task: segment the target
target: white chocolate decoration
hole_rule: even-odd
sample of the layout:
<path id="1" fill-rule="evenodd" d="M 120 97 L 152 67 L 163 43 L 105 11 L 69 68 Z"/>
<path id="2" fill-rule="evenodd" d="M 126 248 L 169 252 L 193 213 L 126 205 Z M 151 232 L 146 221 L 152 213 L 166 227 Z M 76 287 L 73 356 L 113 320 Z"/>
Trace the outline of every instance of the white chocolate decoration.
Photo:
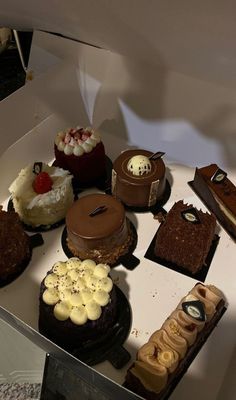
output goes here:
<path id="1" fill-rule="evenodd" d="M 55 144 L 59 151 L 63 151 L 66 155 L 71 156 L 69 155 L 81 156 L 85 153 L 91 152 L 97 145 L 101 140 L 99 134 L 95 133 L 94 130 L 89 127 L 83 128 L 79 126 L 75 128 L 69 128 L 64 132 L 58 132 L 55 139 Z"/>
<path id="2" fill-rule="evenodd" d="M 148 174 L 151 170 L 151 163 L 147 156 L 141 155 L 137 155 L 135 156 L 134 156 L 128 161 L 127 168 L 129 172 L 136 176 L 141 176 L 145 174 Z"/>
<path id="3" fill-rule="evenodd" d="M 54 315 L 56 319 L 63 321 L 69 318 L 75 325 L 83 325 L 89 320 L 96 320 L 100 318 L 102 311 L 102 307 L 105 307 L 110 301 L 110 293 L 113 287 L 112 279 L 108 275 L 110 271 L 110 267 L 105 264 L 97 264 L 92 260 L 87 259 L 83 261 L 76 257 L 72 257 L 65 262 L 60 261 L 55 263 L 50 273 L 48 273 L 44 280 L 45 289 L 42 297 L 44 302 L 49 305 L 54 306 Z"/>

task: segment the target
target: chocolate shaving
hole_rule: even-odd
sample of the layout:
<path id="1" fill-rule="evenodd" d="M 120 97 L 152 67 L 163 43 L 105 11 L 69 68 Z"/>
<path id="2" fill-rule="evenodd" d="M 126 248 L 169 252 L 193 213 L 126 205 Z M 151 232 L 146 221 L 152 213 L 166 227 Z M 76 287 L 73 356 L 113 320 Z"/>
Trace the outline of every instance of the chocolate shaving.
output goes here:
<path id="1" fill-rule="evenodd" d="M 159 151 L 153 154 L 149 157 L 149 160 L 156 160 L 162 157 L 165 153 L 166 152 L 161 152 Z"/>
<path id="2" fill-rule="evenodd" d="M 93 211 L 88 215 L 92 217 L 104 212 L 108 209 L 107 208 L 104 204 L 103 206 L 100 206 L 93 210 Z"/>

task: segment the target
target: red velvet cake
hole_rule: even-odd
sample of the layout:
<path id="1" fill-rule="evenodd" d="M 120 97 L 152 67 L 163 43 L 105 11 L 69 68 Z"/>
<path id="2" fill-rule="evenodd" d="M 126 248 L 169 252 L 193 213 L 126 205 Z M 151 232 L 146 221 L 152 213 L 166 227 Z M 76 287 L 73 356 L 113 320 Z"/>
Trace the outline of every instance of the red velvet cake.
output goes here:
<path id="1" fill-rule="evenodd" d="M 87 186 L 94 184 L 99 179 L 105 176 L 105 149 L 99 135 L 90 127 L 85 128 L 79 127 L 71 128 L 58 133 L 55 138 L 54 149 L 56 161 L 56 165 L 71 172 L 72 174 L 80 184 Z"/>

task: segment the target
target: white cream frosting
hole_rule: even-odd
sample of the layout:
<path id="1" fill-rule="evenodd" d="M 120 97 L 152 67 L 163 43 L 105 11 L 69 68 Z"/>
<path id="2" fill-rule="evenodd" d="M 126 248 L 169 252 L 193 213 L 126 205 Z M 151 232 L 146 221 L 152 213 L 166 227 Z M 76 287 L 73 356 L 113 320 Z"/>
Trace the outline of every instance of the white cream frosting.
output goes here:
<path id="1" fill-rule="evenodd" d="M 33 190 L 33 183 L 36 176 L 33 170 L 33 163 L 21 170 L 17 178 L 12 183 L 9 188 L 12 198 L 15 211 L 19 214 L 21 220 L 25 223 L 32 226 L 47 225 L 51 225 L 63 219 L 65 216 L 68 209 L 72 204 L 74 200 L 73 188 L 71 183 L 72 179 L 72 175 L 68 171 L 42 163 L 42 172 L 47 172 L 52 181 L 52 189 L 46 193 L 38 194 Z"/>
<path id="2" fill-rule="evenodd" d="M 92 260 L 89 259 L 82 261 L 74 256 L 65 262 L 60 261 L 55 263 L 50 272 L 44 279 L 45 289 L 42 297 L 44 302 L 49 305 L 54 306 L 54 316 L 59 320 L 63 321 L 70 318 L 74 324 L 81 325 L 87 322 L 87 320 L 96 320 L 101 317 L 102 307 L 106 306 L 110 301 L 110 293 L 113 287 L 113 283 L 111 279 L 108 275 L 110 271 L 110 267 L 105 264 L 97 264 Z"/>
<path id="3" fill-rule="evenodd" d="M 74 154 L 76 156 L 80 156 L 84 154 L 84 153 L 88 153 L 92 151 L 101 140 L 99 134 L 90 127 L 83 128 L 79 126 L 75 128 L 69 128 L 63 132 L 58 132 L 55 139 L 55 143 L 59 151 L 63 151 L 66 155 L 70 155 Z"/>

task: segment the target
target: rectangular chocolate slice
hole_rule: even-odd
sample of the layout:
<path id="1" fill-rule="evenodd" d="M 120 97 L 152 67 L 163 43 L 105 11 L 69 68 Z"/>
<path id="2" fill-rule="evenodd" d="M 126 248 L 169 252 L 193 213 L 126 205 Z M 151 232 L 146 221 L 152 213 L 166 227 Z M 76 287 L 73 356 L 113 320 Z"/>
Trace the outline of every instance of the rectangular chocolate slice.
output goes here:
<path id="1" fill-rule="evenodd" d="M 191 205 L 183 204 L 185 203 L 181 200 L 176 202 L 166 216 L 164 221 L 161 225 L 157 232 L 154 252 L 156 256 L 166 261 L 173 263 L 195 275 L 204 266 L 215 234 L 216 222 L 215 217 L 211 214 L 198 210 Z"/>
<path id="2" fill-rule="evenodd" d="M 210 211 L 214 214 L 218 221 L 231 237 L 236 241 L 236 187 L 227 177 L 227 173 L 222 170 L 215 164 L 211 164 L 201 168 L 196 168 L 195 173 L 194 180 L 188 183 Z"/>
<path id="3" fill-rule="evenodd" d="M 142 346 L 137 353 L 136 361 L 132 364 L 127 373 L 124 386 L 148 400 L 163 400 L 168 398 L 184 374 L 214 328 L 226 309 L 224 296 L 217 288 L 211 285 L 205 285 L 198 283 L 179 304 L 173 312 L 167 319 L 159 330 L 154 332 L 147 343 Z"/>

